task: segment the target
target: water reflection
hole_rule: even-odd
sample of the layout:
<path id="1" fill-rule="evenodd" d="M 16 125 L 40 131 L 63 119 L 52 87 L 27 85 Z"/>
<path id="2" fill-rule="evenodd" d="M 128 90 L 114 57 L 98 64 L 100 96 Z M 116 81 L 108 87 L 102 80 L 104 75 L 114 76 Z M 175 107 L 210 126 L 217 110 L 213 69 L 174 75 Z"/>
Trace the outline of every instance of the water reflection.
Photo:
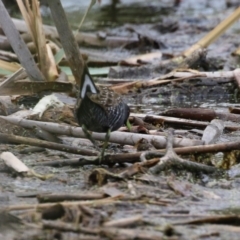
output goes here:
<path id="1" fill-rule="evenodd" d="M 127 23 L 150 23 L 159 21 L 163 16 L 171 11 L 173 6 L 174 1 L 150 1 L 118 0 L 102 0 L 100 4 L 96 3 L 92 8 L 87 17 L 83 26 L 83 30 L 88 31 L 101 28 L 102 27 L 109 27 L 118 26 Z M 65 10 L 70 23 L 73 28 L 78 28 L 77 27 L 83 16 L 85 11 L 88 7 L 90 1 L 78 1 L 70 0 L 72 1 L 63 0 L 62 3 Z M 50 12 L 47 8 L 43 7 L 42 12 L 45 18 L 45 23 L 50 23 Z"/>

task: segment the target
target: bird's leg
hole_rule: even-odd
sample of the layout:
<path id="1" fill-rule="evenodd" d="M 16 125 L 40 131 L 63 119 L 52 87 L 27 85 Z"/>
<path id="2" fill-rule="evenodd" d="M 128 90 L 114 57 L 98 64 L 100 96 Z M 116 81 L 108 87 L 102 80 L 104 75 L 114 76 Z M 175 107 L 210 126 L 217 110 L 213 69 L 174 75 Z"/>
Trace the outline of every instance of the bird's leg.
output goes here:
<path id="1" fill-rule="evenodd" d="M 126 122 L 126 126 L 129 131 L 131 132 L 131 127 L 132 127 L 130 123 L 129 118 Z"/>
<path id="2" fill-rule="evenodd" d="M 107 134 L 106 132 L 104 143 L 102 148 L 101 153 L 99 157 L 99 163 L 101 163 L 101 161 L 104 157 L 104 154 L 106 149 L 108 145 L 109 139 L 110 139 L 111 129 L 108 129 Z"/>
<path id="3" fill-rule="evenodd" d="M 96 142 L 93 138 L 91 134 L 87 129 L 85 125 L 83 123 L 82 128 L 82 129 L 87 139 L 89 139 L 97 150 L 100 151 L 100 149 Z"/>
<path id="4" fill-rule="evenodd" d="M 83 123 L 82 128 L 82 129 L 87 139 L 88 139 L 92 142 L 96 149 L 100 152 L 99 157 L 98 155 L 99 163 L 101 163 L 101 162 L 104 158 L 104 154 L 108 144 L 110 136 L 111 130 L 112 129 L 108 129 L 107 133 L 106 133 L 104 142 L 101 152 L 100 151 L 100 149 L 96 142 L 92 137 L 91 133 L 87 130 L 86 126 Z"/>

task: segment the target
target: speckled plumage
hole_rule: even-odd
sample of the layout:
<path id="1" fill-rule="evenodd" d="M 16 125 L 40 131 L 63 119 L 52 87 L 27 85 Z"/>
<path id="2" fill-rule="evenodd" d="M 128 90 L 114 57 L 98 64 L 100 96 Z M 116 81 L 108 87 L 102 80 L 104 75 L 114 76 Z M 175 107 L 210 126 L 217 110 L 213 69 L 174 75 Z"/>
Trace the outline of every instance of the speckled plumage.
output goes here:
<path id="1" fill-rule="evenodd" d="M 84 125 L 88 130 L 96 132 L 106 132 L 109 130 L 114 131 L 121 127 L 127 120 L 129 116 L 130 110 L 127 104 L 123 102 L 121 96 L 116 93 L 108 87 L 96 87 L 86 67 L 84 71 L 83 77 L 81 83 L 79 96 L 75 110 L 76 117 L 80 126 Z"/>

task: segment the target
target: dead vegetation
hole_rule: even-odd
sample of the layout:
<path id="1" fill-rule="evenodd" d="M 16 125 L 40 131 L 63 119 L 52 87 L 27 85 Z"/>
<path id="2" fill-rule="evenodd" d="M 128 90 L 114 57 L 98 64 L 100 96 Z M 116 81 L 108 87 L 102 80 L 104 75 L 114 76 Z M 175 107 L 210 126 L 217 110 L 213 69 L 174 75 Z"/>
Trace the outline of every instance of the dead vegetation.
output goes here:
<path id="1" fill-rule="evenodd" d="M 240 7 L 230 9 L 231 13 L 209 32 L 179 53 L 169 54 L 160 49 L 161 43 L 158 39 L 141 32 L 141 25 L 128 25 L 129 36 L 113 36 L 100 31 L 88 33 L 80 31 L 87 14 L 96 1 L 92 1 L 76 32 L 72 33 L 60 1 L 56 0 L 49 1 L 48 6 L 56 27 L 43 25 L 39 8 L 39 2 L 35 0 L 17 1 L 25 21 L 11 18 L 0 0 L 0 21 L 4 42 L 0 47 L 0 74 L 2 78 L 0 85 L 0 127 L 1 155 L 0 176 L 2 184 L 0 198 L 0 233 L 8 239 L 166 239 L 232 239 L 239 235 L 239 194 L 237 190 L 239 173 L 239 106 L 234 104 L 226 111 L 211 106 L 205 98 L 210 95 L 214 100 L 215 104 L 228 102 L 230 97 L 238 102 L 238 91 L 240 76 L 237 66 L 227 69 L 209 59 L 207 49 L 214 42 L 240 18 Z M 108 78 L 100 77 L 96 78 L 97 84 L 109 86 L 116 92 L 123 94 L 131 107 L 130 128 L 123 127 L 110 135 L 110 143 L 104 158 L 99 166 L 98 152 L 89 140 L 85 140 L 83 130 L 77 125 L 74 115 L 74 107 L 82 73 L 82 66 L 85 59 L 91 67 L 92 75 L 99 76 L 108 74 Z M 152 29 L 169 32 L 169 40 L 181 26 L 170 21 Z M 167 100 L 178 107 L 153 112 L 154 108 L 150 102 L 154 98 L 155 103 Z M 199 96 L 207 103 L 205 108 L 191 104 L 189 108 L 176 104 L 182 96 L 185 102 L 192 100 L 200 101 Z M 99 142 L 100 148 L 105 134 L 92 132 L 92 137 Z M 170 9 L 180 8 L 178 1 L 173 1 Z M 232 58 L 239 58 L 239 49 L 234 49 Z M 151 107 L 150 111 L 144 110 L 145 102 Z M 105 53 L 95 47 L 108 48 Z M 119 50 L 118 54 L 111 54 L 115 49 Z"/>

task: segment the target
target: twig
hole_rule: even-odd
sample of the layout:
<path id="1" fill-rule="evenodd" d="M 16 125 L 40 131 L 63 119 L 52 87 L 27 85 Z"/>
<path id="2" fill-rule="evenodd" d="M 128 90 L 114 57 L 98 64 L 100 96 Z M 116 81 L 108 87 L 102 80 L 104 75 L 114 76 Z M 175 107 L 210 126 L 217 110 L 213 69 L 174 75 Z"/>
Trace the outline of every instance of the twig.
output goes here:
<path id="1" fill-rule="evenodd" d="M 114 220 L 109 221 L 104 223 L 103 226 L 104 227 L 129 227 L 133 225 L 138 224 L 139 227 L 139 224 L 143 223 L 143 217 L 140 215 L 136 215 L 138 216 L 133 216 L 125 218 Z"/>
<path id="2" fill-rule="evenodd" d="M 84 132 L 83 134 L 82 128 L 78 127 L 72 127 L 67 125 L 63 125 L 47 122 L 42 122 L 24 119 L 16 117 L 4 116 L 0 116 L 3 119 L 11 123 L 27 128 L 32 128 L 38 125 L 41 129 L 60 135 L 65 135 L 77 137 L 85 137 Z M 111 133 L 110 142 L 121 144 L 135 145 L 140 139 L 144 138 L 153 145 L 157 148 L 165 148 L 166 144 L 166 140 L 164 136 L 154 136 L 143 134 L 138 134 L 122 132 L 115 131 Z M 188 146 L 201 145 L 203 142 L 199 140 L 195 140 L 184 138 L 174 138 L 174 146 Z M 105 137 L 105 133 L 99 133 L 93 132 L 92 137 L 97 140 L 104 141 Z"/>
<path id="3" fill-rule="evenodd" d="M 42 147 L 57 150 L 72 153 L 86 155 L 92 156 L 96 156 L 97 154 L 97 152 L 85 149 L 82 149 L 78 147 L 68 146 L 69 145 L 54 143 L 50 142 L 41 140 L 37 140 L 32 138 L 24 137 L 8 134 L 6 134 L 0 133 L 0 142 L 17 143 L 29 145 Z"/>
<path id="4" fill-rule="evenodd" d="M 118 196 L 116 197 L 110 197 L 102 199 L 89 201 L 79 201 L 61 202 L 61 205 L 65 207 L 82 205 L 91 206 L 97 206 L 108 205 L 116 203 L 118 203 L 122 196 Z M 42 203 L 40 204 L 28 204 L 16 205 L 6 206 L 5 208 L 7 211 L 20 210 L 36 209 L 40 211 L 56 205 L 56 203 Z"/>
<path id="5" fill-rule="evenodd" d="M 24 71 L 25 73 L 25 69 L 23 68 L 19 68 L 18 70 L 9 77 L 2 82 L 1 81 L 0 88 L 1 89 L 5 87 L 16 80 L 20 74 L 21 75 Z"/>
<path id="6" fill-rule="evenodd" d="M 46 1 L 51 11 L 52 17 L 58 31 L 60 40 L 66 56 L 67 61 L 68 61 L 77 85 L 80 86 L 81 77 L 83 72 L 83 70 L 84 62 L 76 41 L 68 23 L 65 13 L 60 0 L 52 0 L 50 1 Z"/>
<path id="7" fill-rule="evenodd" d="M 217 230 L 227 232 L 233 232 L 240 233 L 240 228 L 239 226 L 235 226 L 223 225 L 224 224 L 218 225 L 215 224 L 213 225 L 208 226 L 214 230 Z"/>
<path id="8" fill-rule="evenodd" d="M 84 16 L 83 16 L 81 21 L 77 29 L 77 32 L 79 32 L 84 21 L 87 15 L 93 6 L 96 2 L 96 0 L 91 0 L 91 1 L 87 9 L 84 14 Z"/>
<path id="9" fill-rule="evenodd" d="M 161 122 L 177 124 L 181 124 L 181 126 L 184 125 L 197 127 L 202 128 L 204 128 L 208 126 L 209 122 L 199 121 L 186 119 L 174 117 L 161 116 L 155 115 L 148 115 L 140 113 L 131 113 L 130 116 L 136 117 L 144 119 L 144 121 L 149 122 L 157 121 Z M 236 131 L 236 130 L 240 129 L 240 127 L 238 126 L 225 126 L 225 129 L 232 131 Z M 224 117 L 227 118 L 227 115 L 223 114 L 219 114 L 219 117 L 224 118 Z M 232 120 L 233 120 L 233 115 L 232 113 L 232 117 L 228 117 Z M 239 118 L 237 117 L 235 117 L 235 120 Z"/>
<path id="10" fill-rule="evenodd" d="M 232 142 L 215 144 L 198 146 L 187 147 L 179 148 L 174 148 L 174 151 L 178 154 L 191 154 L 206 153 L 227 152 L 232 150 L 236 150 L 240 149 L 240 141 L 236 142 Z M 140 152 L 136 153 L 124 154 L 110 155 L 106 155 L 105 158 L 102 163 L 104 164 L 108 164 L 119 163 L 127 162 L 131 163 L 139 161 L 141 155 L 142 153 L 144 157 L 144 153 Z M 165 154 L 165 150 L 157 150 L 155 156 L 161 157 L 164 152 Z M 153 157 L 152 152 L 149 152 L 150 156 Z M 146 160 L 147 158 L 147 153 L 145 156 Z"/>
<path id="11" fill-rule="evenodd" d="M 79 158 L 75 158 L 77 159 L 60 160 L 47 161 L 41 162 L 32 163 L 31 165 L 31 163 L 28 165 L 33 166 L 46 166 L 57 167 L 72 166 L 72 167 L 81 165 L 79 161 Z"/>
<path id="12" fill-rule="evenodd" d="M 104 198 L 104 194 L 98 193 L 92 193 L 76 194 L 72 194 L 66 193 L 68 194 L 39 194 L 38 193 L 37 198 L 40 203 L 53 202 L 69 201 L 84 200 L 91 200 L 102 199 Z"/>
<path id="13" fill-rule="evenodd" d="M 176 225 L 191 224 L 204 224 L 208 223 L 215 224 L 228 224 L 235 225 L 239 226 L 240 221 L 240 217 L 237 215 L 216 215 L 214 216 L 210 216 L 202 217 L 198 219 L 191 220 L 187 220 L 179 221 L 172 224 Z"/>
<path id="14" fill-rule="evenodd" d="M 131 166 L 129 167 L 124 171 L 119 174 L 122 178 L 127 179 L 138 173 L 140 173 L 144 172 L 144 168 L 146 169 L 150 168 L 154 166 L 159 162 L 159 158 L 155 158 L 147 161 L 144 161 L 139 163 L 135 163 Z"/>
<path id="15" fill-rule="evenodd" d="M 132 79 L 125 79 L 125 81 L 129 81 L 127 83 L 123 83 L 119 85 L 115 85 L 111 86 L 113 90 L 122 94 L 127 93 L 131 90 L 136 89 L 143 89 L 155 86 L 165 85 L 165 84 L 174 82 L 179 81 L 184 81 L 190 79 L 201 78 L 208 78 L 216 81 L 217 82 L 228 82 L 233 81 L 233 79 L 237 77 L 235 70 L 234 71 L 202 72 L 195 73 L 189 72 L 181 72 L 173 71 L 167 74 L 165 74 L 159 77 L 157 77 L 148 81 L 144 80 Z M 110 81 L 114 81 L 112 79 L 106 79 Z"/>
<path id="16" fill-rule="evenodd" d="M 217 168 L 198 163 L 193 162 L 180 158 L 173 150 L 172 143 L 173 145 L 173 132 L 171 129 L 168 133 L 167 145 L 166 152 L 165 156 L 161 158 L 159 163 L 155 166 L 150 169 L 152 173 L 156 174 L 170 166 L 173 167 L 171 168 L 175 167 L 188 170 L 194 172 L 202 172 L 200 171 L 207 173 L 214 173 L 218 171 L 221 172 Z"/>
<path id="17" fill-rule="evenodd" d="M 42 180 L 45 180 L 50 178 L 53 176 L 52 174 L 46 175 L 39 174 L 34 171 L 34 170 L 27 167 L 23 162 L 10 152 L 3 152 L 0 156 L 0 157 L 4 162 L 10 169 L 15 171 L 16 173 L 21 174 L 24 176 L 32 177 L 33 176 L 38 178 Z"/>

